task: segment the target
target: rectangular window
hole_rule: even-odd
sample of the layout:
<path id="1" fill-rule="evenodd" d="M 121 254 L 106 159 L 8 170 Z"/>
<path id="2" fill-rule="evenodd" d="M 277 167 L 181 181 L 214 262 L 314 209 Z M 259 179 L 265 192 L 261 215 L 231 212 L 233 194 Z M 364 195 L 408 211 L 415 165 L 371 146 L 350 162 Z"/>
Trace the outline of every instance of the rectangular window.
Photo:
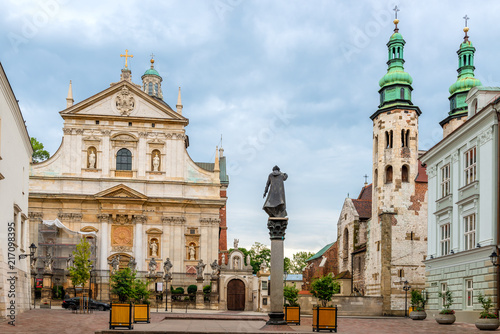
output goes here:
<path id="1" fill-rule="evenodd" d="M 465 165 L 464 163 L 465 169 L 464 168 L 465 177 L 465 185 L 467 185 L 475 181 L 476 179 L 476 147 L 473 147 L 465 153 Z"/>
<path id="2" fill-rule="evenodd" d="M 448 164 L 441 168 L 441 197 L 444 197 L 450 194 L 450 164 Z"/>
<path id="3" fill-rule="evenodd" d="M 464 238 L 465 240 L 464 249 L 467 250 L 473 249 L 475 246 L 475 242 L 476 220 L 476 214 L 473 214 L 468 216 L 464 217 Z"/>
<path id="4" fill-rule="evenodd" d="M 447 283 L 441 283 L 441 291 L 442 295 L 441 302 L 441 307 L 443 307 L 445 303 L 446 305 L 445 295 L 447 288 Z"/>
<path id="5" fill-rule="evenodd" d="M 472 279 L 468 279 L 465 281 L 466 293 L 466 307 L 473 307 L 473 281 Z"/>
<path id="6" fill-rule="evenodd" d="M 268 282 L 266 281 L 262 281 L 262 290 L 268 290 Z"/>
<path id="7" fill-rule="evenodd" d="M 445 255 L 449 254 L 450 250 L 450 223 L 448 223 L 440 226 L 441 250 L 441 255 Z"/>

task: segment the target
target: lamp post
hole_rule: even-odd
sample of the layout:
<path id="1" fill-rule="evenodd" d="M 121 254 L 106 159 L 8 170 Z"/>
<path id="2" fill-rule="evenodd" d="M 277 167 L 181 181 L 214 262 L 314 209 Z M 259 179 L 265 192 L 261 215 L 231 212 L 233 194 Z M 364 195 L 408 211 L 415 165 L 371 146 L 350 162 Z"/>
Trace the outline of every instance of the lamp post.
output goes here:
<path id="1" fill-rule="evenodd" d="M 33 243 L 29 246 L 30 252 L 29 254 L 20 254 L 19 257 L 20 260 L 25 258 L 28 257 L 34 257 L 37 248 L 36 245 Z"/>
<path id="2" fill-rule="evenodd" d="M 33 298 L 33 308 L 35 308 L 35 301 L 36 277 L 34 274 L 35 269 L 34 266 L 35 263 L 37 258 L 35 256 L 36 251 L 37 247 L 33 242 L 29 247 L 30 253 L 28 254 L 20 254 L 19 256 L 19 260 L 24 259 L 28 257 L 30 257 L 30 264 L 29 269 L 30 267 L 30 273 L 32 277 L 33 283 L 33 288 L 32 286 L 33 292 L 31 294 Z"/>
<path id="3" fill-rule="evenodd" d="M 405 292 L 405 317 L 409 316 L 408 315 L 407 312 L 408 311 L 407 306 L 407 293 L 411 288 L 411 287 L 408 282 L 409 281 L 405 281 L 404 284 L 403 289 Z"/>

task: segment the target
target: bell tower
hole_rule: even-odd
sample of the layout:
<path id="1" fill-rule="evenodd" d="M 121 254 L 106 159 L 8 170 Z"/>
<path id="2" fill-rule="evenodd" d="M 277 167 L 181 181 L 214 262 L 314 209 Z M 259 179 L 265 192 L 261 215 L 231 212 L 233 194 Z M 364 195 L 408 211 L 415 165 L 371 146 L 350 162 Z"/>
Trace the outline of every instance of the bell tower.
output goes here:
<path id="1" fill-rule="evenodd" d="M 154 56 L 152 53 L 150 63 L 151 61 L 151 67 L 145 72 L 141 78 L 143 82 L 143 86 L 142 88 L 144 92 L 151 96 L 161 99 L 163 99 L 163 96 L 161 88 L 162 77 L 160 75 L 154 68 Z"/>

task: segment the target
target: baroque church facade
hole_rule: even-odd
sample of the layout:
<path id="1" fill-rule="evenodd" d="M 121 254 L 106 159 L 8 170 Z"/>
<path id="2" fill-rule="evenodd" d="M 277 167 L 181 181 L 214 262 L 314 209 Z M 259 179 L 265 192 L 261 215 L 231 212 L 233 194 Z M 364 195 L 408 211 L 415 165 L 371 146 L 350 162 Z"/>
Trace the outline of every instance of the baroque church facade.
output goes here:
<path id="1" fill-rule="evenodd" d="M 38 262 L 34 270 L 40 278 L 50 266 L 54 275 L 59 272 L 59 285 L 73 287 L 66 272 L 71 260 L 71 249 L 78 241 L 69 234 L 64 241 L 61 235 L 66 230 L 86 237 L 92 244 L 95 280 L 92 288 L 96 299 L 109 300 L 109 277 L 112 259 L 119 259 L 121 268 L 133 263 L 140 274 L 151 271 L 150 261 L 156 262 L 157 273 L 163 272 L 162 262 L 169 258 L 173 266 L 174 285 L 183 286 L 185 277 L 196 274 L 196 265 L 202 259 L 205 264 L 219 261 L 227 250 L 226 203 L 226 192 L 229 182 L 223 150 L 216 149 L 215 161 L 199 163 L 193 161 L 188 153 L 189 139 L 185 131 L 189 121 L 183 114 L 180 87 L 175 110 L 165 102 L 161 84 L 163 79 L 156 70 L 152 58 L 151 66 L 142 76 L 142 85 L 132 83 L 132 75 L 126 60 L 119 82 L 113 83 L 106 89 L 76 104 L 73 100 L 71 82 L 67 99 L 67 108 L 59 113 L 64 121 L 62 144 L 49 160 L 31 165 L 30 176 L 29 213 L 31 221 L 31 238 L 38 246 Z M 54 231 L 53 222 L 62 229 Z"/>

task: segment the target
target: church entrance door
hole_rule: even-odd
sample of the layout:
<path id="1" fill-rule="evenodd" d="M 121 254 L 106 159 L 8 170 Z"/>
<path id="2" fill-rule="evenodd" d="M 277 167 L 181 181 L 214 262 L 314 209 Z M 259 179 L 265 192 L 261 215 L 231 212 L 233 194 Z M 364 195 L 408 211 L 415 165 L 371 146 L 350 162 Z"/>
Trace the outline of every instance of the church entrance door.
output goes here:
<path id="1" fill-rule="evenodd" d="M 237 279 L 233 279 L 228 283 L 227 292 L 227 309 L 230 310 L 243 311 L 245 308 L 245 288 L 244 284 L 241 280 Z"/>

